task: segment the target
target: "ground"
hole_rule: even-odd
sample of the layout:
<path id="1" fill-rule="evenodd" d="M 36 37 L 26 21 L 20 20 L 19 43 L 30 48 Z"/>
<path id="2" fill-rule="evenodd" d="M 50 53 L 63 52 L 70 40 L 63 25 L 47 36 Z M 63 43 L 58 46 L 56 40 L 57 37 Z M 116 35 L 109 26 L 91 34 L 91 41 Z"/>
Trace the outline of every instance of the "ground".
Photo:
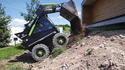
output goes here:
<path id="1" fill-rule="evenodd" d="M 87 37 L 84 38 L 81 42 L 81 43 L 76 44 L 71 47 L 71 48 L 67 50 L 63 53 L 57 57 L 53 59 L 49 58 L 45 59 L 44 60 L 39 62 L 35 62 L 32 58 L 30 53 L 28 52 L 26 52 L 20 55 L 18 55 L 9 60 L 6 60 L 0 61 L 0 66 L 1 68 L 3 64 L 12 63 L 22 63 L 23 67 L 25 68 L 29 68 L 29 65 L 32 70 L 125 70 L 125 36 L 125 30 L 116 30 L 114 31 L 96 31 L 89 33 Z M 86 54 L 86 52 L 89 48 L 93 48 L 94 49 L 90 54 Z"/>

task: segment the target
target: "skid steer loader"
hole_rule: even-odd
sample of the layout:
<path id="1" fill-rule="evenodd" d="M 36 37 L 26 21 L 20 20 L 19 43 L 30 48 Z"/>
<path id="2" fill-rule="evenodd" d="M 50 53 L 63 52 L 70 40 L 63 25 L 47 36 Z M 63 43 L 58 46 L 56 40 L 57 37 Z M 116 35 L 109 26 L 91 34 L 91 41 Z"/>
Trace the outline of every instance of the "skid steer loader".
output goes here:
<path id="1" fill-rule="evenodd" d="M 62 33 L 59 33 L 59 32 L 55 27 L 52 21 L 48 18 L 47 14 L 49 14 L 59 12 L 61 16 L 68 20 L 69 21 L 71 21 L 78 15 L 74 2 L 71 0 L 68 2 L 57 4 L 44 4 L 40 5 L 33 17 L 31 21 L 25 25 L 25 27 L 24 31 L 20 33 L 16 33 L 15 35 L 20 38 L 23 42 L 22 43 L 23 46 L 31 52 L 32 52 L 32 58 L 33 56 L 34 60 L 39 61 L 45 58 L 47 58 L 50 52 L 51 49 L 52 51 L 52 48 L 58 47 L 62 47 L 66 46 L 69 40 L 68 36 Z"/>

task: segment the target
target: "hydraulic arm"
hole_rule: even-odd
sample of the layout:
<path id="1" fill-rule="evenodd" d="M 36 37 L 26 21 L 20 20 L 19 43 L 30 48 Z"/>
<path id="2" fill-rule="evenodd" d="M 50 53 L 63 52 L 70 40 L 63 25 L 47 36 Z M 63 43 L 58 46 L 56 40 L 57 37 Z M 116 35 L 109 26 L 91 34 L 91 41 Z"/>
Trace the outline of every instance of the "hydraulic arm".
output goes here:
<path id="1" fill-rule="evenodd" d="M 68 2 L 67 2 L 59 4 L 54 4 L 56 5 L 52 4 L 44 4 L 40 5 L 37 11 L 36 12 L 36 13 L 38 17 L 46 15 L 51 13 L 60 12 L 60 15 L 66 19 L 70 21 L 78 15 L 76 8 L 73 1 L 71 0 Z"/>

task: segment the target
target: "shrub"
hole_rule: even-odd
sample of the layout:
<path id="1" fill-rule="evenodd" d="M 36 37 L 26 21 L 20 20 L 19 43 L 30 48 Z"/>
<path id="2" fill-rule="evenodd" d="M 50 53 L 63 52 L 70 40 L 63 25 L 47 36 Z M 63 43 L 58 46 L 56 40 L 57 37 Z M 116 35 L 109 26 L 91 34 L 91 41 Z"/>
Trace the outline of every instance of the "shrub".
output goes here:
<path id="1" fill-rule="evenodd" d="M 61 54 L 62 53 L 67 49 L 65 48 L 54 48 L 52 51 L 52 58 L 54 58 Z"/>
<path id="2" fill-rule="evenodd" d="M 82 38 L 77 38 L 79 39 L 75 39 L 77 40 L 72 43 L 78 45 L 79 45 L 82 40 Z"/>

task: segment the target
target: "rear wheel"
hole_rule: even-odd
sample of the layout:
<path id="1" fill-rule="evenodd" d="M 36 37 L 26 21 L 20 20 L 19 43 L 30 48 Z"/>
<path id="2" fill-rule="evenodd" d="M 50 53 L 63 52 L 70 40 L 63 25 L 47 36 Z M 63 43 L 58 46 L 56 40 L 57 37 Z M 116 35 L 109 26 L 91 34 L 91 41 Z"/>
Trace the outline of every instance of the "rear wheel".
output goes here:
<path id="1" fill-rule="evenodd" d="M 34 59 L 34 60 L 38 61 L 43 60 L 43 59 L 48 57 L 50 52 L 49 53 L 49 49 L 46 45 L 42 44 L 38 44 L 34 46 L 32 50 L 32 56 Z"/>
<path id="2" fill-rule="evenodd" d="M 54 47 L 65 47 L 67 44 L 69 40 L 67 36 L 68 35 L 66 35 L 62 33 L 58 33 L 54 35 L 56 36 L 53 37 L 53 43 Z"/>

